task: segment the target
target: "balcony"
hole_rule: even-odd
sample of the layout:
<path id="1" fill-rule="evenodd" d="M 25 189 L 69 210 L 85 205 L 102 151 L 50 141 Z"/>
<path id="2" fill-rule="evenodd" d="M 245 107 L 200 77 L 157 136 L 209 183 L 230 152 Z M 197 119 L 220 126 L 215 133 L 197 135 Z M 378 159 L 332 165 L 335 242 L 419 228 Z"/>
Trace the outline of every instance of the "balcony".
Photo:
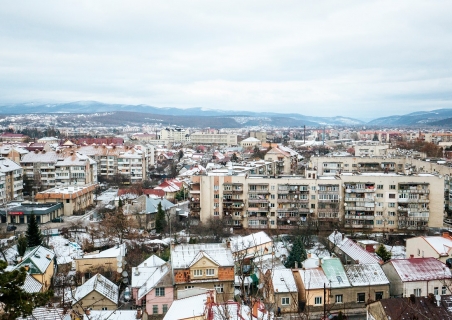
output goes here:
<path id="1" fill-rule="evenodd" d="M 375 218 L 375 216 L 371 215 L 366 216 L 366 215 L 359 216 L 357 215 L 345 215 L 345 219 L 362 220 L 374 220 Z"/>
<path id="2" fill-rule="evenodd" d="M 349 197 L 345 197 L 344 200 L 346 202 L 375 202 L 375 199 L 373 198 L 363 198 Z"/>
<path id="3" fill-rule="evenodd" d="M 344 191 L 347 193 L 371 193 L 375 192 L 375 188 L 369 189 L 371 188 L 348 188 Z"/>
<path id="4" fill-rule="evenodd" d="M 267 199 L 248 199 L 248 202 L 251 203 L 269 203 L 269 200 Z"/>

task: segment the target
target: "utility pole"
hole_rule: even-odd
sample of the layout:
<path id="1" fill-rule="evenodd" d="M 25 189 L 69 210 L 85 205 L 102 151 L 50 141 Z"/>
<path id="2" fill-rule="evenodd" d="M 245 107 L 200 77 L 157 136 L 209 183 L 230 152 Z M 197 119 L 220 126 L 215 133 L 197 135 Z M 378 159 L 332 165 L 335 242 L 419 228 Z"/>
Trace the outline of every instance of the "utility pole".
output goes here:
<path id="1" fill-rule="evenodd" d="M 323 294 L 324 298 L 323 301 L 324 299 L 323 303 L 324 315 L 323 320 L 326 320 L 326 285 L 324 282 L 324 290 Z"/>

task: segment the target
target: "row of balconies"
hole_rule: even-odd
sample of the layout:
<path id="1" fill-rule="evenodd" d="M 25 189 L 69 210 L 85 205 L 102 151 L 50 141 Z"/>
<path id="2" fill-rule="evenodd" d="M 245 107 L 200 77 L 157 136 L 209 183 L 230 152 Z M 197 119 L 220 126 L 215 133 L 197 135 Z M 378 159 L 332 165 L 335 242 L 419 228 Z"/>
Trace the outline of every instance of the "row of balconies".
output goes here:
<path id="1" fill-rule="evenodd" d="M 345 219 L 362 220 L 374 220 L 375 218 L 375 216 L 371 215 L 345 215 Z"/>
<path id="2" fill-rule="evenodd" d="M 398 193 L 404 193 L 421 194 L 426 194 L 430 193 L 430 190 L 428 189 L 406 189 L 400 190 L 399 188 Z"/>
<path id="3" fill-rule="evenodd" d="M 413 199 L 403 198 L 399 198 L 398 201 L 400 203 L 429 203 L 429 199 L 424 198 L 420 199 Z"/>
<path id="4" fill-rule="evenodd" d="M 363 188 L 357 189 L 352 188 L 348 188 L 344 191 L 347 193 L 371 193 L 375 192 L 375 191 L 374 187 L 373 189 L 364 189 L 366 188 L 362 189 Z"/>

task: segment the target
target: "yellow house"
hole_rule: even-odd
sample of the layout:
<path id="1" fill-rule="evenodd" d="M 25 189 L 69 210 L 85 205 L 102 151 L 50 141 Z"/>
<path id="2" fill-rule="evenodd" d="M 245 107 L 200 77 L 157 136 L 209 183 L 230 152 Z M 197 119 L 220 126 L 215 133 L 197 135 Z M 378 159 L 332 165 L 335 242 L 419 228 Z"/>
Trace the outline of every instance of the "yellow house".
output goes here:
<path id="1" fill-rule="evenodd" d="M 119 292 L 118 286 L 100 274 L 96 274 L 82 285 L 76 288 L 72 293 L 72 307 L 76 314 L 83 315 L 88 308 L 91 310 L 116 310 L 118 306 Z"/>
<path id="2" fill-rule="evenodd" d="M 86 254 L 82 257 L 74 260 L 75 268 L 76 272 L 80 274 L 82 279 L 82 283 L 89 279 L 93 274 L 102 273 L 112 272 L 116 272 L 117 269 L 118 257 L 124 258 L 126 252 L 126 248 L 125 244 L 121 244 L 109 249 L 99 252 L 92 253 Z"/>
<path id="3" fill-rule="evenodd" d="M 54 263 L 54 259 L 55 253 L 51 250 L 41 246 L 31 248 L 29 251 L 28 250 L 18 265 L 15 266 L 15 270 L 24 267 L 27 271 L 29 275 L 30 275 L 40 283 L 42 284 L 41 292 L 47 291 L 50 287 L 55 267 Z"/>

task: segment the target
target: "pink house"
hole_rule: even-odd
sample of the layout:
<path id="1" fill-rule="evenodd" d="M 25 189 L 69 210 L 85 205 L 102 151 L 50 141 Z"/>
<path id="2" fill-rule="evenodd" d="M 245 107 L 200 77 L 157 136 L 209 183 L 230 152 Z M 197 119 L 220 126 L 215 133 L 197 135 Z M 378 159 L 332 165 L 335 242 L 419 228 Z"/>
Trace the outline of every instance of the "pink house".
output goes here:
<path id="1" fill-rule="evenodd" d="M 171 305 L 174 297 L 173 288 L 171 266 L 157 256 L 153 255 L 138 266 L 133 268 L 132 269 L 132 296 L 137 306 L 141 306 L 149 315 L 156 314 L 165 314 Z"/>

